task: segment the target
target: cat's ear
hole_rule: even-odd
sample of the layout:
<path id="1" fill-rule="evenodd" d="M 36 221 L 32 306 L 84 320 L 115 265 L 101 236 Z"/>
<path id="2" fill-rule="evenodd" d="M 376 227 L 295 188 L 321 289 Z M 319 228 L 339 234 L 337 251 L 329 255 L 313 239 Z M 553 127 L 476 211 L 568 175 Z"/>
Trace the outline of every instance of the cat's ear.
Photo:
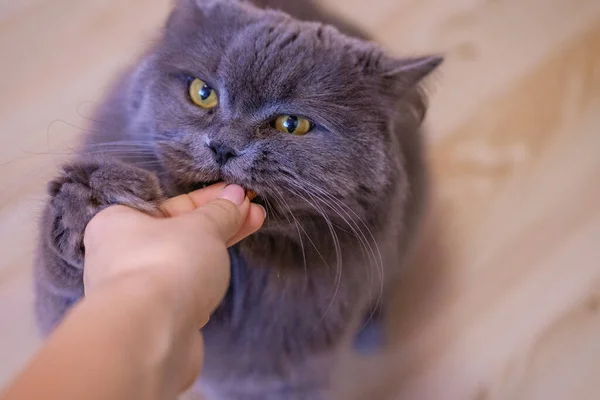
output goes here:
<path id="1" fill-rule="evenodd" d="M 196 6 L 202 9 L 212 8 L 213 7 L 220 4 L 233 3 L 238 3 L 241 1 L 237 0 L 194 0 L 192 1 L 196 3 Z"/>
<path id="2" fill-rule="evenodd" d="M 429 55 L 427 56 L 395 59 L 386 57 L 379 63 L 379 72 L 382 77 L 395 80 L 405 88 L 413 87 L 419 83 L 441 65 L 444 59 L 441 55 Z"/>
<path id="3" fill-rule="evenodd" d="M 426 99 L 419 87 L 421 82 L 437 68 L 444 60 L 442 56 L 434 55 L 406 58 L 392 58 L 379 52 L 378 56 L 373 57 L 370 62 L 371 68 L 370 73 L 374 74 L 383 79 L 385 91 L 395 98 L 401 98 L 403 102 L 413 114 L 418 121 L 423 121 L 427 113 Z"/>
<path id="4" fill-rule="evenodd" d="M 224 5 L 238 4 L 244 2 L 241 0 L 175 0 L 179 3 L 182 3 L 189 7 L 194 7 L 197 9 L 205 11 L 209 11 L 215 7 L 215 6 Z"/>
<path id="5" fill-rule="evenodd" d="M 226 0 L 174 0 L 174 5 L 166 23 L 166 30 L 168 34 L 172 34 L 175 38 L 179 37 L 183 37 L 193 32 L 197 32 L 199 27 L 204 26 L 206 21 L 217 5 L 228 2 Z"/>
<path id="6" fill-rule="evenodd" d="M 444 58 L 440 55 L 435 54 L 422 56 L 398 58 L 387 55 L 385 51 L 378 46 L 369 42 L 357 41 L 350 41 L 349 46 L 355 47 L 357 57 L 356 61 L 357 65 L 366 74 L 380 78 L 391 84 L 394 89 L 399 88 L 409 89 L 417 85 L 437 68 L 443 62 Z"/>
<path id="7" fill-rule="evenodd" d="M 225 2 L 231 0 L 174 0 L 175 7 L 194 8 L 198 8 L 214 6 L 215 4 Z"/>
<path id="8" fill-rule="evenodd" d="M 172 25 L 181 21 L 188 21 L 194 19 L 197 23 L 203 19 L 214 19 L 214 14 L 223 13 L 229 15 L 233 15 L 235 20 L 235 14 L 243 14 L 239 11 L 243 10 L 245 11 L 252 8 L 249 3 L 239 0 L 175 0 L 173 10 L 169 20 Z"/>
<path id="9" fill-rule="evenodd" d="M 179 27 L 184 27 L 191 24 L 196 23 L 200 16 L 199 9 L 196 3 L 196 0 L 175 0 L 172 10 L 166 22 L 166 28 L 167 32 L 176 31 Z"/>
<path id="10" fill-rule="evenodd" d="M 175 0 L 174 3 L 173 12 L 178 13 L 190 15 L 200 15 L 212 11 L 215 7 L 223 4 L 236 3 L 239 1 L 235 0 Z"/>

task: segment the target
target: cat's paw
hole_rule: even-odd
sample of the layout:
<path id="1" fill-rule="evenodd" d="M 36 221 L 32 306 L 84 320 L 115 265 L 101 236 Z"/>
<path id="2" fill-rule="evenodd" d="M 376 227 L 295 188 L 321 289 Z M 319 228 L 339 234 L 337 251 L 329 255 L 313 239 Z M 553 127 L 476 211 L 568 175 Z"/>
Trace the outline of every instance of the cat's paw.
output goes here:
<path id="1" fill-rule="evenodd" d="M 160 203 L 165 197 L 156 176 L 149 172 L 123 163 L 104 161 L 79 161 L 64 166 L 60 176 L 49 183 L 48 190 L 51 197 L 49 206 L 51 217 L 50 247 L 54 249 L 66 261 L 73 266 L 82 268 L 84 253 L 83 235 L 88 222 L 99 212 L 108 206 L 118 204 L 130 206 L 144 212 L 151 213 L 156 211 Z"/>

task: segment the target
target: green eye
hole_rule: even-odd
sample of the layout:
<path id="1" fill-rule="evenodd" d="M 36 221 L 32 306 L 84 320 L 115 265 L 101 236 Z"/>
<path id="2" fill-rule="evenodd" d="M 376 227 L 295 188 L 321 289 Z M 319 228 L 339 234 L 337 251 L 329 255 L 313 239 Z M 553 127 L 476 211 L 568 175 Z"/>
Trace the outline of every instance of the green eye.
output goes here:
<path id="1" fill-rule="evenodd" d="M 216 91 L 205 83 L 205 82 L 199 79 L 194 79 L 191 83 L 189 89 L 189 94 L 192 101 L 197 105 L 203 108 L 207 109 L 211 109 L 216 107 L 219 103 L 218 97 Z"/>
<path id="2" fill-rule="evenodd" d="M 282 132 L 301 136 L 307 134 L 312 128 L 312 123 L 308 119 L 301 117 L 290 115 L 282 115 L 277 118 L 274 125 L 275 129 Z"/>

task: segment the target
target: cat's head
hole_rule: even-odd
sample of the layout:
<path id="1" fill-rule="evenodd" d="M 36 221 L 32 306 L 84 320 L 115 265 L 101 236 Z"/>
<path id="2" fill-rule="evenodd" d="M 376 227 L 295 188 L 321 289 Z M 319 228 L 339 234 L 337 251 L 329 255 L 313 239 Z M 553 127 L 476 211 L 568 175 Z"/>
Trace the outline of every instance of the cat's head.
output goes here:
<path id="1" fill-rule="evenodd" d="M 415 135 L 423 116 L 424 100 L 414 91 L 419 82 L 442 61 L 436 57 L 397 59 L 387 56 L 377 45 L 343 35 L 334 28 L 317 23 L 301 22 L 281 12 L 259 9 L 249 4 L 232 0 L 180 0 L 166 24 L 163 36 L 146 60 L 133 89 L 144 125 L 155 137 L 156 149 L 162 164 L 178 187 L 183 190 L 222 180 L 254 190 L 264 202 L 280 212 L 290 209 L 297 214 L 316 214 L 334 199 L 348 205 L 359 217 L 367 216 L 371 204 L 380 200 L 398 184 L 407 186 L 401 135 Z"/>

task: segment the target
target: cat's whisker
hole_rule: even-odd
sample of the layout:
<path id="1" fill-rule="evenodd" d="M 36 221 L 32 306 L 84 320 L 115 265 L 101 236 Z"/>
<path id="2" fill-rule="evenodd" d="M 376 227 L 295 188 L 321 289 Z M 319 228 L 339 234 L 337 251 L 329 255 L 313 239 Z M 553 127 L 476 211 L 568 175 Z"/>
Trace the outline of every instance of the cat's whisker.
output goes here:
<path id="1" fill-rule="evenodd" d="M 48 137 L 50 133 L 50 131 L 55 124 L 60 123 L 64 124 L 74 129 L 86 132 L 97 133 L 102 133 L 102 131 L 97 131 L 86 127 L 82 127 L 61 119 L 56 119 L 52 121 L 48 124 L 48 125 L 46 133 Z"/>
<path id="2" fill-rule="evenodd" d="M 270 200 L 266 199 L 265 200 L 265 206 L 267 213 L 269 216 L 269 218 L 276 218 L 277 222 L 280 222 L 282 218 L 277 215 L 279 214 L 275 212 L 275 209 L 271 203 Z"/>
<path id="3" fill-rule="evenodd" d="M 289 224 L 291 224 L 292 220 L 291 222 L 289 215 L 288 217 L 288 212 L 285 211 L 289 210 L 289 208 L 286 210 L 282 203 L 282 198 L 275 193 L 271 192 L 273 199 L 277 204 L 278 205 L 278 209 L 280 210 L 282 215 Z"/>
<path id="4" fill-rule="evenodd" d="M 358 216 L 354 210 L 348 206 L 331 194 L 325 190 L 302 178 L 302 184 L 308 186 L 312 188 L 333 201 L 334 201 L 342 208 L 346 210 L 345 214 L 349 216 L 348 212 L 355 216 L 361 224 L 367 231 L 373 242 L 376 247 L 377 245 L 375 238 L 367 224 Z M 381 253 L 377 247 L 378 257 L 382 261 Z"/>
<path id="5" fill-rule="evenodd" d="M 155 156 L 155 153 L 151 151 L 147 151 L 142 149 L 128 149 L 126 148 L 120 149 L 114 148 L 116 149 L 102 149 L 86 151 L 83 153 L 92 155 L 99 154 L 121 154 L 129 156 L 130 155 L 144 155 L 149 156 L 147 155 Z M 74 148 L 73 151 L 77 151 Z"/>
<path id="6" fill-rule="evenodd" d="M 138 167 L 143 167 L 141 166 L 150 167 L 161 167 L 162 165 L 163 164 L 158 161 L 150 160 L 146 161 L 138 161 L 134 164 Z"/>
<path id="7" fill-rule="evenodd" d="M 304 270 L 305 276 L 305 284 L 309 283 L 308 282 L 308 272 L 306 255 L 301 231 L 300 230 L 300 225 L 297 220 L 289 206 L 279 191 L 274 186 L 273 188 L 277 193 L 277 197 L 280 199 L 284 206 L 288 211 L 290 215 L 294 222 L 297 231 L 302 253 Z"/>
<path id="8" fill-rule="evenodd" d="M 380 282 L 379 294 L 377 300 L 369 317 L 365 322 L 366 325 L 374 315 L 375 311 L 382 301 L 384 286 L 384 271 L 383 260 L 379 246 L 372 232 L 365 222 L 349 207 L 342 202 L 336 199 L 331 195 L 324 193 L 331 199 L 354 215 L 357 218 L 367 231 L 372 241 L 365 240 L 370 250 L 373 257 L 373 262 L 379 275 Z M 317 190 L 323 192 L 325 191 L 308 182 L 306 182 L 309 186 L 313 186 Z M 360 233 L 364 235 L 363 231 L 359 227 Z M 350 219 L 354 220 L 351 216 L 346 213 Z M 371 241 L 375 249 L 371 248 Z M 375 255 L 375 251 L 377 252 L 377 256 Z"/>
<path id="9" fill-rule="evenodd" d="M 145 145 L 152 146 L 154 142 L 155 141 L 149 140 L 115 140 L 111 141 L 106 141 L 91 143 L 87 144 L 87 146 L 99 146 L 115 144 L 122 144 L 141 145 Z"/>
<path id="10" fill-rule="evenodd" d="M 345 216 L 341 214 L 340 208 L 336 207 L 336 206 L 344 204 L 332 197 L 328 198 L 335 203 L 333 204 L 326 200 L 318 194 L 314 192 L 311 192 L 297 185 L 297 188 L 305 192 L 312 194 L 313 197 L 317 197 L 322 202 L 334 211 L 346 224 L 350 229 L 352 234 L 360 240 L 366 244 L 368 244 L 367 240 L 361 229 L 356 224 L 351 216 L 346 213 L 345 212 Z"/>
<path id="11" fill-rule="evenodd" d="M 269 218 L 274 218 L 278 221 L 276 222 L 281 222 L 282 220 L 280 213 L 273 205 L 270 200 L 270 196 L 267 196 L 263 198 L 263 199 L 265 203 L 265 207 Z M 271 191 L 267 194 L 271 195 Z M 273 184 L 272 187 L 275 187 L 275 184 Z M 284 214 L 283 216 L 287 219 L 287 218 Z"/>
<path id="12" fill-rule="evenodd" d="M 335 202 L 341 207 L 346 210 L 345 214 L 354 221 L 354 218 L 347 213 L 351 213 L 361 224 L 366 230 L 375 248 L 374 250 L 377 252 L 377 259 L 382 266 L 383 264 L 383 259 L 379 247 L 375 238 L 370 228 L 369 227 L 360 216 L 358 216 L 354 210 L 345 204 L 323 189 L 303 179 L 303 184 L 309 186 L 318 191 L 328 198 Z"/>
<path id="13" fill-rule="evenodd" d="M 304 201 L 312 207 L 321 217 L 325 219 L 328 224 L 331 224 L 332 228 L 334 225 L 327 216 L 324 209 L 317 204 L 316 204 L 308 200 L 303 196 L 299 193 L 293 190 L 294 189 L 287 188 L 287 190 Z M 307 236 L 323 262 L 324 262 L 329 269 L 331 269 L 328 263 L 325 258 L 322 254 L 318 249 L 318 248 L 310 238 L 308 235 Z"/>
<path id="14" fill-rule="evenodd" d="M 380 288 L 375 305 L 366 323 L 373 317 L 375 311 L 382 300 L 384 275 L 383 262 L 378 245 L 372 233 L 366 224 L 352 209 L 330 194 L 309 182 L 302 180 L 303 185 L 313 188 L 313 190 L 317 190 L 325 196 L 338 207 L 336 207 L 329 202 L 314 193 L 313 194 L 319 197 L 323 203 L 336 212 L 344 221 L 348 225 L 352 232 L 359 240 L 364 253 L 368 259 L 371 259 L 379 275 L 379 284 Z M 366 237 L 363 231 L 354 220 L 351 215 L 344 211 L 344 208 L 353 213 L 359 220 L 367 230 L 376 249 L 374 250 L 370 242 Z M 341 215 L 340 208 L 346 216 Z M 307 191 L 305 188 L 299 187 L 302 190 Z M 375 250 L 378 252 L 376 257 Z M 370 279 L 372 283 L 372 275 Z"/>
<path id="15" fill-rule="evenodd" d="M 79 131 L 85 134 L 96 134 L 100 135 L 107 134 L 112 134 L 111 129 L 102 130 L 98 129 L 93 129 L 89 127 L 82 127 L 68 121 L 60 119 L 55 119 L 48 124 L 46 131 L 46 137 L 49 146 L 50 141 L 51 131 L 54 125 L 61 123 Z M 105 124 L 110 128 L 108 123 Z M 83 117 L 88 120 L 93 121 L 87 118 Z"/>
<path id="16" fill-rule="evenodd" d="M 156 153 L 154 150 L 141 147 L 135 148 L 137 147 L 120 147 L 114 146 L 116 147 L 92 148 L 83 148 L 73 149 L 71 150 L 82 152 L 86 154 L 98 153 L 109 152 L 121 152 L 126 154 L 133 153 L 143 153 L 147 154 L 156 155 Z"/>
<path id="17" fill-rule="evenodd" d="M 43 151 L 39 152 L 26 150 L 24 149 L 20 149 L 20 151 L 30 156 L 37 155 L 70 155 L 73 153 L 69 152 L 51 151 Z M 7 164 L 12 163 L 10 162 L 21 160 L 19 159 L 17 160 L 13 160 L 6 163 Z M 1 165 L 6 165 L 4 164 L 0 164 Z"/>
<path id="18" fill-rule="evenodd" d="M 82 156 L 87 155 L 94 155 L 113 154 L 117 155 L 121 154 L 127 156 L 141 154 L 148 156 L 155 156 L 155 153 L 150 144 L 146 142 L 138 141 L 116 141 L 112 142 L 108 142 L 93 144 L 89 144 L 79 147 L 73 147 L 69 145 L 64 146 L 71 152 Z"/>
<path id="19" fill-rule="evenodd" d="M 324 219 L 329 230 L 333 241 L 336 257 L 336 273 L 334 282 L 335 288 L 331 300 L 319 321 L 315 326 L 315 331 L 319 325 L 325 318 L 335 302 L 341 284 L 343 264 L 341 246 L 339 239 L 331 221 L 323 209 L 317 204 L 318 200 L 314 203 L 307 199 L 302 194 L 295 191 L 294 189 L 288 188 L 290 192 L 302 199 L 315 208 L 321 215 Z M 315 200 L 310 194 L 304 191 L 311 199 Z M 295 187 L 297 185 L 291 185 Z"/>
<path id="20" fill-rule="evenodd" d="M 298 226 L 302 231 L 305 235 L 307 239 L 310 243 L 316 252 L 319 257 L 324 263 L 328 268 L 330 268 L 327 261 L 308 233 L 307 233 L 302 224 L 302 223 L 298 222 Z M 315 208 L 315 206 L 309 203 L 313 209 L 317 210 L 320 214 L 323 210 Z M 293 213 L 289 206 L 286 208 L 290 211 L 289 212 L 293 214 Z M 272 186 L 276 186 L 275 184 Z"/>
<path id="21" fill-rule="evenodd" d="M 374 261 L 369 261 L 375 268 L 379 275 L 379 281 L 380 287 L 378 295 L 376 297 L 376 304 L 373 306 L 369 315 L 365 320 L 361 329 L 368 324 L 373 317 L 382 299 L 383 293 L 383 267 L 378 264 L 374 258 L 375 257 L 372 251 L 371 252 Z M 348 222 L 346 221 L 350 228 L 353 234 L 359 241 L 362 253 L 364 254 L 367 259 L 371 259 L 369 252 L 370 247 L 368 242 L 362 233 L 362 232 L 358 227 L 358 231 Z M 369 278 L 369 283 L 368 287 L 369 293 L 369 299 L 373 298 L 371 292 L 373 285 L 373 277 L 371 268 L 366 268 Z M 319 197 L 325 204 L 336 212 L 341 218 L 345 219 L 335 207 L 321 198 Z"/>
<path id="22" fill-rule="evenodd" d="M 81 112 L 81 107 L 86 104 L 99 104 L 99 103 L 92 101 L 86 101 L 79 103 L 77 107 L 76 112 L 80 117 L 88 121 L 89 122 L 93 122 L 94 124 L 103 125 L 109 125 L 110 123 L 104 120 L 98 120 L 87 116 L 82 113 Z"/>
<path id="23" fill-rule="evenodd" d="M 115 148 L 132 149 L 142 149 L 150 151 L 155 151 L 154 147 L 151 143 L 141 142 L 104 142 L 106 143 L 101 143 L 87 144 L 81 147 L 82 151 L 83 150 L 99 149 L 98 150 Z"/>
<path id="24" fill-rule="evenodd" d="M 353 235 L 359 240 L 363 253 L 368 256 L 367 248 L 368 243 L 367 243 L 366 239 L 358 227 L 355 229 L 355 224 L 353 220 L 349 221 L 343 216 L 338 208 L 317 194 L 306 190 L 299 187 L 299 189 L 310 195 L 334 211 L 346 224 L 350 228 L 350 232 L 344 231 Z"/>

